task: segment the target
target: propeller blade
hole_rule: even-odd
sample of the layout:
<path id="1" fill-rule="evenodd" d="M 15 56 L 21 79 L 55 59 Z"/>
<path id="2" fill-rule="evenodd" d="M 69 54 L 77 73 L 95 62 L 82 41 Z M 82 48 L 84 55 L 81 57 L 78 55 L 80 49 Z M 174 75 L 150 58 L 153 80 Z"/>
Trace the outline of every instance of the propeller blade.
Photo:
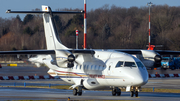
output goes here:
<path id="1" fill-rule="evenodd" d="M 81 65 L 79 62 L 75 61 L 74 61 L 76 64 Z"/>
<path id="2" fill-rule="evenodd" d="M 63 51 L 63 52 L 67 57 L 72 54 L 72 53 L 66 50 Z"/>
<path id="3" fill-rule="evenodd" d="M 75 55 L 75 59 L 77 59 L 79 55 Z"/>
<path id="4" fill-rule="evenodd" d="M 64 63 L 68 62 L 68 60 L 64 60 L 64 61 L 61 62 Z"/>

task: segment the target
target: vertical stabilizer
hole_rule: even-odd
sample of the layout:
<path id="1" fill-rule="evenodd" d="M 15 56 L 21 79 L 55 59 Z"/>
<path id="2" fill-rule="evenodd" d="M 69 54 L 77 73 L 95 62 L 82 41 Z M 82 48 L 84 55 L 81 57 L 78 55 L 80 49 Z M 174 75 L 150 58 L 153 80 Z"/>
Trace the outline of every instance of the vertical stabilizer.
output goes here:
<path id="1" fill-rule="evenodd" d="M 47 50 L 65 49 L 69 49 L 67 47 L 62 44 L 59 38 L 59 37 L 54 21 L 53 16 L 54 12 L 56 14 L 82 14 L 85 12 L 83 11 L 52 11 L 50 7 L 48 6 L 46 6 L 42 5 L 42 11 L 15 11 L 7 10 L 6 13 L 12 13 L 27 14 L 42 14 L 43 18 L 44 27 L 45 35 L 46 40 Z"/>
<path id="2" fill-rule="evenodd" d="M 69 49 L 63 45 L 60 40 L 59 37 L 55 24 L 53 18 L 53 14 L 50 7 L 46 6 L 43 5 L 42 7 L 42 11 L 47 12 L 51 12 L 49 13 L 43 13 L 43 20 L 44 24 L 45 36 L 46 40 L 47 50 L 63 49 Z"/>

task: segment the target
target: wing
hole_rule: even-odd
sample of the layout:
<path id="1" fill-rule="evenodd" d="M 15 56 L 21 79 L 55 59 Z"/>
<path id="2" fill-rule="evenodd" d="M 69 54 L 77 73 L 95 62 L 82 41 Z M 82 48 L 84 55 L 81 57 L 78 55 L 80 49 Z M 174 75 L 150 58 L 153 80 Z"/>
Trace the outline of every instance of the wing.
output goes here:
<path id="1" fill-rule="evenodd" d="M 153 52 L 153 51 L 161 55 L 180 55 L 180 51 L 176 51 L 164 50 L 143 50 L 145 51 L 149 51 Z M 113 50 L 121 52 L 124 52 L 130 54 L 142 54 L 143 49 L 110 49 Z"/>
<path id="2" fill-rule="evenodd" d="M 26 50 L 10 51 L 0 51 L 0 54 L 11 55 L 49 55 L 49 54 L 53 57 L 51 61 L 53 64 L 57 64 L 60 67 L 72 67 L 74 66 L 74 62 L 78 64 L 79 63 L 85 61 L 91 61 L 93 60 L 93 56 L 95 53 L 95 51 L 93 50 L 85 50 L 81 49 L 80 51 L 80 49 L 76 50 L 72 49 L 68 49 L 66 50 Z M 75 59 L 77 58 L 79 57 L 79 59 Z M 81 61 L 76 61 L 79 60 Z"/>
<path id="3" fill-rule="evenodd" d="M 113 51 L 124 52 L 130 54 L 141 54 L 141 49 L 110 49 L 110 51 L 115 50 Z"/>
<path id="4" fill-rule="evenodd" d="M 47 54 L 55 54 L 55 51 L 53 50 L 18 50 L 16 51 L 0 51 L 0 54 L 11 55 L 18 55 L 16 54 L 21 55 L 34 54 L 44 55 Z"/>
<path id="5" fill-rule="evenodd" d="M 180 55 L 180 51 L 174 51 L 162 50 L 153 50 L 156 52 L 160 54 L 161 55 Z"/>

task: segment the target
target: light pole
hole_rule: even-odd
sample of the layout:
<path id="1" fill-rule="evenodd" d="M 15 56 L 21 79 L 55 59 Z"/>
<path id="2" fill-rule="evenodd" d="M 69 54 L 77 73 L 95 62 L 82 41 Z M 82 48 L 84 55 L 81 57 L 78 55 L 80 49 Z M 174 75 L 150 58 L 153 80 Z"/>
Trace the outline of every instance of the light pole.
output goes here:
<path id="1" fill-rule="evenodd" d="M 149 31 L 148 29 L 149 33 L 149 43 L 148 50 L 151 50 L 151 46 L 150 41 L 151 43 L 150 34 L 150 7 L 154 4 L 150 2 L 146 4 L 148 5 L 146 6 L 149 6 Z"/>
<path id="2" fill-rule="evenodd" d="M 86 0 L 84 0 L 84 44 L 83 48 L 86 49 L 86 43 L 87 45 L 86 40 L 87 42 L 86 37 L 86 32 L 87 34 L 86 30 L 87 32 L 86 25 Z"/>
<path id="3" fill-rule="evenodd" d="M 78 49 L 78 30 L 76 30 L 76 49 Z"/>

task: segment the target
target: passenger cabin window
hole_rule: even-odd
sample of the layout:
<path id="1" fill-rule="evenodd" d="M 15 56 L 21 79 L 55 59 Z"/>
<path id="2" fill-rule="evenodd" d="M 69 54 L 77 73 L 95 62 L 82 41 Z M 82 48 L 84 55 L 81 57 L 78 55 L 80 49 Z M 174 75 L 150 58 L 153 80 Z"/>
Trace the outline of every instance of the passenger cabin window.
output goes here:
<path id="1" fill-rule="evenodd" d="M 81 65 L 82 66 L 81 64 L 79 69 L 81 69 Z"/>
<path id="2" fill-rule="evenodd" d="M 136 64 L 133 62 L 125 62 L 124 67 L 136 67 Z"/>
<path id="3" fill-rule="evenodd" d="M 89 67 L 89 66 L 88 64 L 87 67 L 87 71 Z"/>
<path id="4" fill-rule="evenodd" d="M 78 67 L 78 65 L 76 65 L 76 70 Z"/>
<path id="5" fill-rule="evenodd" d="M 91 70 L 93 70 L 93 65 L 91 65 Z"/>
<path id="6" fill-rule="evenodd" d="M 123 63 L 124 62 L 120 61 L 116 64 L 116 67 L 123 67 Z"/>
<path id="7" fill-rule="evenodd" d="M 98 70 L 97 66 L 95 64 L 95 70 Z"/>
<path id="8" fill-rule="evenodd" d="M 86 65 L 84 65 L 84 71 L 86 69 Z"/>
<path id="9" fill-rule="evenodd" d="M 99 71 L 101 67 L 100 64 L 98 69 Z"/>

